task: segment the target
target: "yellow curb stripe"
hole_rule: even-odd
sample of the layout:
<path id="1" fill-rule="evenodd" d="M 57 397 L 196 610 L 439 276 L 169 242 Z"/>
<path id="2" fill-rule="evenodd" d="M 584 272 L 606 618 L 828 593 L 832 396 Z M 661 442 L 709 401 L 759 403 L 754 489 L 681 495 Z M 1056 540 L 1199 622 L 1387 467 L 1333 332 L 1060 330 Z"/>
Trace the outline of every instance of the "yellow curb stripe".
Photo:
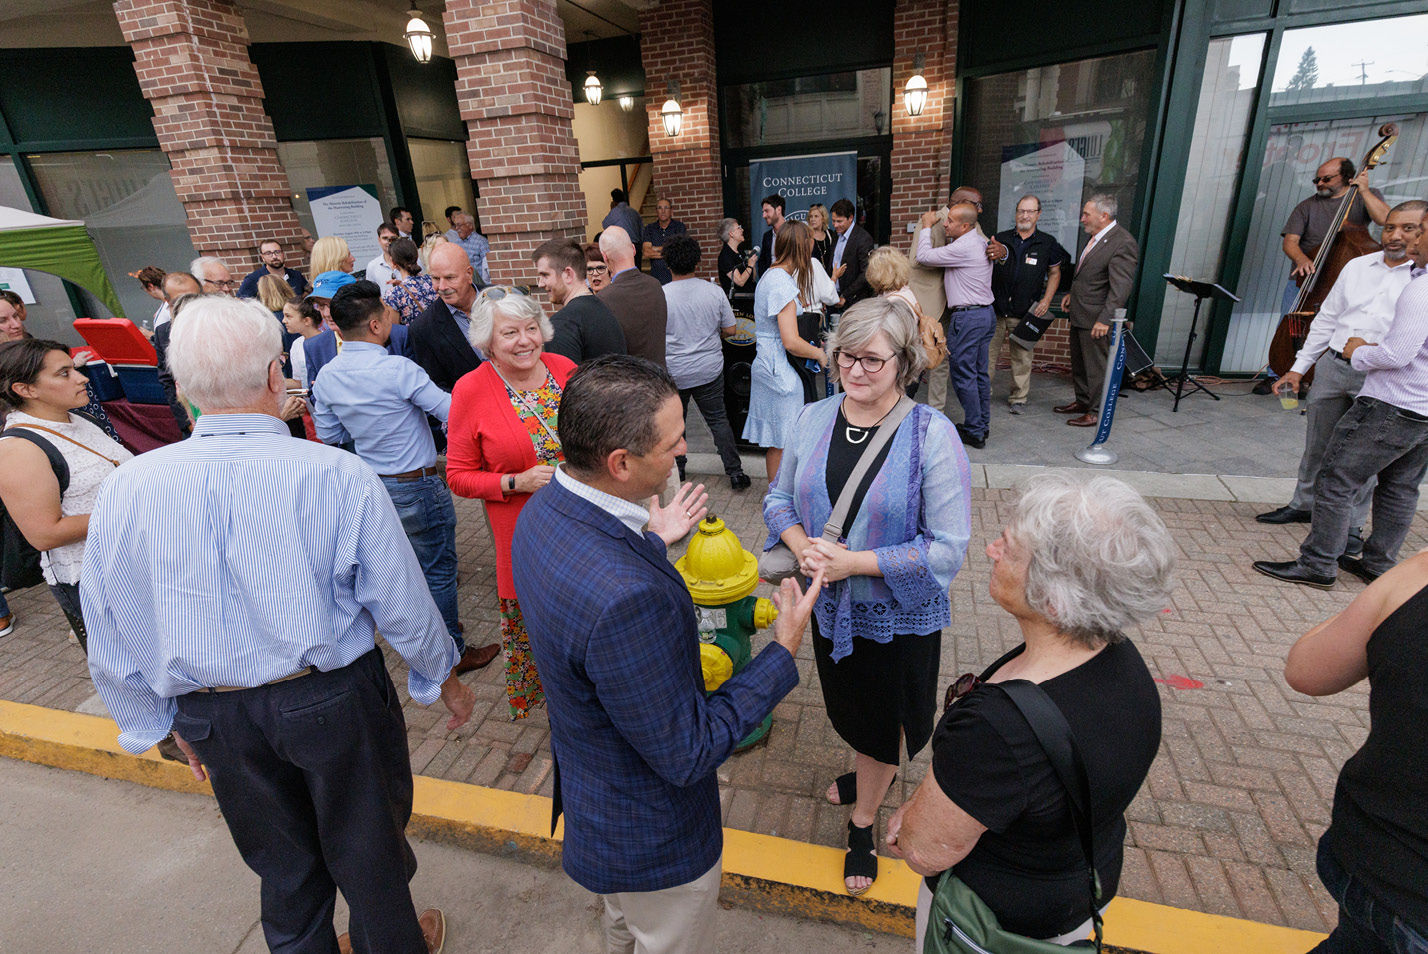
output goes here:
<path id="1" fill-rule="evenodd" d="M 758 910 L 788 916 L 813 918 L 911 937 L 919 877 L 900 860 L 879 857 L 879 877 L 871 890 L 858 899 L 847 896 L 841 878 L 843 850 L 725 828 L 723 894 L 726 899 Z M 160 759 L 155 749 L 135 758 L 117 746 L 117 727 L 110 719 L 0 700 L 0 756 L 186 793 L 212 794 L 209 784 L 197 782 L 185 767 Z M 547 798 L 418 776 L 414 788 L 412 835 L 496 854 L 519 856 L 551 867 L 558 865 L 563 827 L 550 836 L 551 801 Z M 1302 954 L 1324 937 L 1320 934 L 1116 897 L 1106 912 L 1105 941 L 1112 948 L 1149 954 Z"/>

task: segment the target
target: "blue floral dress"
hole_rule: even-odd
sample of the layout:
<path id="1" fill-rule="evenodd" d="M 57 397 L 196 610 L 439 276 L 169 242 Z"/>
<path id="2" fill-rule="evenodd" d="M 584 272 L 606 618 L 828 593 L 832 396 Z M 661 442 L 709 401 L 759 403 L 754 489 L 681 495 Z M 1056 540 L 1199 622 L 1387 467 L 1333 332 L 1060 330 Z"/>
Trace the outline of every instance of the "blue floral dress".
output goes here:
<path id="1" fill-rule="evenodd" d="M 424 274 L 401 280 L 396 284 L 387 286 L 383 293 L 383 301 L 398 311 L 403 324 L 409 324 L 438 297 L 430 277 Z"/>
<path id="2" fill-rule="evenodd" d="M 802 382 L 789 362 L 778 327 L 778 314 L 790 302 L 798 299 L 798 286 L 792 275 L 780 268 L 771 268 L 759 279 L 755 292 L 754 312 L 756 355 L 752 368 L 749 409 L 742 437 L 765 448 L 784 448 L 789 441 L 798 416 L 804 406 L 804 392 Z"/>

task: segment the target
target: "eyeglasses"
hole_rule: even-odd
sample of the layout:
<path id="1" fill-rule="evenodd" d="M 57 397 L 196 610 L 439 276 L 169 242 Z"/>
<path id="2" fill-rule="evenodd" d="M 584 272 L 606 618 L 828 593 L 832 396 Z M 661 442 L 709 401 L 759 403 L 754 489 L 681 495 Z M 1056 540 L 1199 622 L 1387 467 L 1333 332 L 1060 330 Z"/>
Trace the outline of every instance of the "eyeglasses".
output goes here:
<path id="1" fill-rule="evenodd" d="M 1020 208 L 1015 210 L 1017 215 L 1032 215 L 1041 212 L 1040 208 L 1034 209 L 1020 209 Z"/>
<path id="2" fill-rule="evenodd" d="M 203 283 L 213 285 L 218 288 L 227 291 L 236 288 L 240 283 L 234 280 L 211 280 L 205 279 Z"/>
<path id="3" fill-rule="evenodd" d="M 1339 174 L 1328 176 L 1317 176 L 1312 178 L 1311 182 L 1315 184 L 1328 183 L 1340 177 Z"/>
<path id="4" fill-rule="evenodd" d="M 956 702 L 967 695 L 977 687 L 983 683 L 981 679 L 972 673 L 966 673 L 949 685 L 946 691 L 944 699 L 944 712 Z"/>
<path id="5" fill-rule="evenodd" d="M 608 266 L 604 265 L 597 265 L 591 264 L 587 266 L 587 272 L 590 273 L 602 274 L 608 272 Z"/>
<path id="6" fill-rule="evenodd" d="M 499 301 L 510 295 L 529 296 L 529 289 L 523 286 L 508 286 L 492 285 L 483 289 L 480 296 L 494 302 Z"/>
<path id="7" fill-rule="evenodd" d="M 865 373 L 872 374 L 879 372 L 888 361 L 893 359 L 872 355 L 854 356 L 840 350 L 835 352 L 834 356 L 840 369 L 846 371 L 851 370 L 856 364 L 861 364 Z"/>

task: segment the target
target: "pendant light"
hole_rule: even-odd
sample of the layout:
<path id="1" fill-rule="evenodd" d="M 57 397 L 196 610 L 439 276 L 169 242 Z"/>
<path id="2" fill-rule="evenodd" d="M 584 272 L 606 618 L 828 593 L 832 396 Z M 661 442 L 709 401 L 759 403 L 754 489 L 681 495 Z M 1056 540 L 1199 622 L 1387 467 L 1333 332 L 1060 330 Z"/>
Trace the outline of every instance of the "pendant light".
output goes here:
<path id="1" fill-rule="evenodd" d="M 422 17 L 421 12 L 414 8 L 408 11 L 409 20 L 404 34 L 414 57 L 418 63 L 425 64 L 432 59 L 434 34 Z"/>
<path id="2" fill-rule="evenodd" d="M 586 54 L 588 75 L 583 85 L 584 96 L 590 105 L 597 105 L 602 101 L 603 85 L 593 69 L 588 69 L 590 58 L 590 49 L 589 44 L 595 35 L 590 31 L 584 31 L 587 38 Z"/>

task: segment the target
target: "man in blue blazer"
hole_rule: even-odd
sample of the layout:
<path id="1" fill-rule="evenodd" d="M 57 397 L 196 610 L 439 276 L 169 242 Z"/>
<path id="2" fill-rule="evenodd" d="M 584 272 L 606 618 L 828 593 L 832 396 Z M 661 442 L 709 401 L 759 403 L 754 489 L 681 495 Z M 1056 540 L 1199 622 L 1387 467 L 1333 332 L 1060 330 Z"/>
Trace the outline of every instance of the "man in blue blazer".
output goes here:
<path id="1" fill-rule="evenodd" d="M 684 485 L 665 508 L 657 499 L 686 443 L 678 391 L 665 368 L 632 356 L 606 355 L 583 364 L 564 387 L 558 431 L 566 460 L 550 483 L 533 495 L 519 517 L 512 549 L 514 581 L 547 700 L 556 770 L 554 817 L 566 812 L 563 868 L 579 885 L 605 896 L 607 951 L 633 952 L 636 936 L 649 954 L 700 954 L 714 950 L 723 840 L 716 768 L 798 681 L 795 656 L 822 580 L 815 576 L 805 596 L 790 579 L 775 596 L 780 614 L 772 642 L 746 667 L 706 698 L 700 667 L 695 613 L 688 589 L 668 561 L 666 547 L 684 536 L 705 514 L 703 488 Z"/>

